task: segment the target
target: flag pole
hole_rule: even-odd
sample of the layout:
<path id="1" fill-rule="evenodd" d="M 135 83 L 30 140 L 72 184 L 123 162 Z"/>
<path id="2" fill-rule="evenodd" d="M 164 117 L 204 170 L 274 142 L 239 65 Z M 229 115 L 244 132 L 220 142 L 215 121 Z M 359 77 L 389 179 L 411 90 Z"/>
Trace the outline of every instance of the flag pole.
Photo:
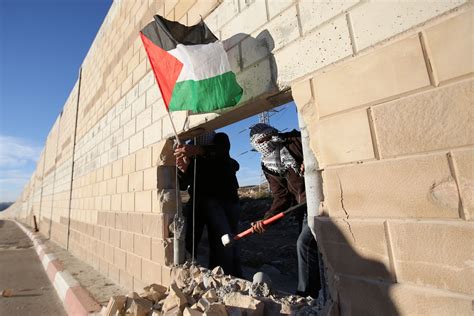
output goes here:
<path id="1" fill-rule="evenodd" d="M 174 134 L 177 141 L 177 144 L 180 145 L 181 145 L 181 142 L 178 136 L 176 128 L 173 121 L 169 110 L 167 110 L 168 115 L 171 123 Z"/>

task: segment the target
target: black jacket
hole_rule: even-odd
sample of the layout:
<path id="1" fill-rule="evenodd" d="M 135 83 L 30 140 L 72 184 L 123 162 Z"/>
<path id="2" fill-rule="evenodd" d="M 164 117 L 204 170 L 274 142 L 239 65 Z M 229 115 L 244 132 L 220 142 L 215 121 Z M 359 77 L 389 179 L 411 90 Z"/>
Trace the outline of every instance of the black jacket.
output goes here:
<path id="1" fill-rule="evenodd" d="M 187 189 L 192 200 L 194 188 L 196 191 L 196 201 L 207 198 L 213 198 L 235 202 L 239 200 L 238 193 L 239 184 L 237 180 L 236 173 L 239 169 L 239 165 L 237 161 L 233 159 L 229 156 L 228 149 L 220 145 L 212 145 L 210 146 L 202 146 L 204 150 L 205 154 L 197 157 L 196 162 L 197 169 L 196 172 L 196 188 L 193 187 L 194 167 L 194 158 L 190 158 L 191 162 L 184 174 L 180 170 L 178 173 L 181 191 Z"/>

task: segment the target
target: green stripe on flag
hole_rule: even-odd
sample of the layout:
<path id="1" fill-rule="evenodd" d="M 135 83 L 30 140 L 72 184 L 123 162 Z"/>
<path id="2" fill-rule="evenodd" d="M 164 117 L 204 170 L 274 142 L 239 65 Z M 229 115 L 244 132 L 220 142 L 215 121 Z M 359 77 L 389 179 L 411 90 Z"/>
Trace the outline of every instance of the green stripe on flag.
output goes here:
<path id="1" fill-rule="evenodd" d="M 235 73 L 230 71 L 221 75 L 198 81 L 189 80 L 178 82 L 177 81 L 173 90 L 171 100 L 169 106 L 169 111 L 190 110 L 196 113 L 212 112 L 216 110 L 236 105 L 239 101 L 243 92 L 242 88 L 237 84 Z"/>

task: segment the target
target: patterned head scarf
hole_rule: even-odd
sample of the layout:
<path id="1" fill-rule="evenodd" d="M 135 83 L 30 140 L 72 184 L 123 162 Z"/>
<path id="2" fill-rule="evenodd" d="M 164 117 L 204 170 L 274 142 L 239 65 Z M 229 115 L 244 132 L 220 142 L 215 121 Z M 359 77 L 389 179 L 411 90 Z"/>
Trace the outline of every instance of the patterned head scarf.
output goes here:
<path id="1" fill-rule="evenodd" d="M 268 141 L 261 142 L 261 139 L 269 137 L 273 137 L 278 135 L 278 130 L 271 126 L 263 123 L 257 123 L 251 127 L 250 132 L 250 140 L 252 147 L 263 155 L 264 157 L 269 155 L 275 150 L 275 146 L 272 142 Z"/>
<path id="2" fill-rule="evenodd" d="M 251 127 L 250 134 L 250 140 L 251 144 L 256 150 L 262 154 L 261 161 L 266 168 L 278 174 L 284 174 L 290 167 L 297 173 L 299 173 L 299 167 L 295 160 L 291 155 L 287 148 L 283 145 L 284 141 L 278 134 L 278 130 L 271 126 L 263 123 L 258 123 Z"/>

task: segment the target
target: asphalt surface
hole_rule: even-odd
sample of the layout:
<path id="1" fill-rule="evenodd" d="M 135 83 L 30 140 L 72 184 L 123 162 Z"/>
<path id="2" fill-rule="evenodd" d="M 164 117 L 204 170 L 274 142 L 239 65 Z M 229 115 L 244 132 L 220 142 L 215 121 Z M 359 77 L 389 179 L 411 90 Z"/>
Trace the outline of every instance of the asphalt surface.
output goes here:
<path id="1" fill-rule="evenodd" d="M 28 236 L 12 221 L 0 220 L 0 293 L 6 289 L 11 290 L 12 296 L 8 297 L 0 296 L 0 315 L 6 315 L 13 316 L 20 315 L 24 316 L 31 315 L 67 315 L 58 296 L 53 286 L 48 278 Z"/>

